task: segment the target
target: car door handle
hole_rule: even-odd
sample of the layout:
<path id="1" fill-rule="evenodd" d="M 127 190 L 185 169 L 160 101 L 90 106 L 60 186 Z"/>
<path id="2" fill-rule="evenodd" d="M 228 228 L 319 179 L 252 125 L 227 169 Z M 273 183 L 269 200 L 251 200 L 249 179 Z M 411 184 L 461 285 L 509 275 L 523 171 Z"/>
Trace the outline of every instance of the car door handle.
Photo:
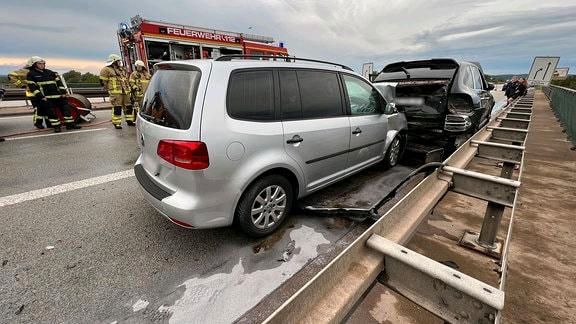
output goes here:
<path id="1" fill-rule="evenodd" d="M 287 144 L 292 144 L 299 143 L 303 141 L 303 137 L 302 139 L 299 135 L 294 135 L 292 138 L 292 139 L 286 141 Z"/>
<path id="2" fill-rule="evenodd" d="M 352 134 L 354 134 L 354 135 L 362 133 L 361 129 L 358 127 L 353 131 L 352 130 Z"/>

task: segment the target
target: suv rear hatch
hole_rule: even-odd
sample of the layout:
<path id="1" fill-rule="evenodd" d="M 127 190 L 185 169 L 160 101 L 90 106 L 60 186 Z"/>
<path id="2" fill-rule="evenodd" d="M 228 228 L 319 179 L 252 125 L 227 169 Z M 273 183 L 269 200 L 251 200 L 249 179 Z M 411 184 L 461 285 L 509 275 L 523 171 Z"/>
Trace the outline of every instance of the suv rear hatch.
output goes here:
<path id="1" fill-rule="evenodd" d="M 394 63 L 387 65 L 377 77 L 373 83 L 388 82 L 396 82 L 396 95 L 395 100 L 396 106 L 404 110 L 407 118 L 409 129 L 422 129 L 443 131 L 445 119 L 448 112 L 447 106 L 448 96 L 452 82 L 458 69 L 458 63 L 451 59 L 433 59 L 431 60 L 415 61 Z"/>
<path id="2" fill-rule="evenodd" d="M 186 64 L 170 63 L 156 64 L 156 71 L 149 84 L 142 107 L 139 114 L 137 126 L 137 138 L 141 151 L 139 163 L 135 168 L 138 177 L 153 176 L 153 182 L 164 190 L 173 193 L 179 186 L 179 173 L 191 170 L 197 165 L 194 154 L 200 140 L 200 119 L 202 102 L 207 81 L 202 77 L 204 67 L 209 75 L 209 65 L 202 67 Z"/>

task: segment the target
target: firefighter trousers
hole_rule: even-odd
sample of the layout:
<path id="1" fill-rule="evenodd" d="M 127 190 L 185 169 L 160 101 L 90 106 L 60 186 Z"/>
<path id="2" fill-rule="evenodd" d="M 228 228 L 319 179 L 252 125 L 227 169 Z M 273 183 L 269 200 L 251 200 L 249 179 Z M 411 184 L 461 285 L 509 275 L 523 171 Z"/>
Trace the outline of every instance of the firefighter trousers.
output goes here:
<path id="1" fill-rule="evenodd" d="M 71 110 L 73 109 L 64 98 L 55 98 L 57 99 L 38 100 L 38 109 L 45 112 L 52 127 L 56 127 L 61 125 L 60 116 L 66 125 L 70 125 L 74 123 L 74 119 L 71 115 Z"/>
<path id="2" fill-rule="evenodd" d="M 118 94 L 112 95 L 111 93 L 110 97 L 110 101 L 112 105 L 112 121 L 113 125 L 120 125 L 122 121 L 122 111 L 124 111 L 126 122 L 131 123 L 135 121 L 135 117 L 134 110 L 132 104 L 130 100 L 130 96 L 126 94 Z"/>
<path id="3" fill-rule="evenodd" d="M 41 125 L 43 123 L 44 119 L 48 119 L 48 116 L 46 110 L 46 105 L 42 105 L 41 106 L 40 101 L 42 101 L 35 98 L 29 98 L 30 101 L 34 109 L 33 121 L 35 124 L 37 123 Z"/>

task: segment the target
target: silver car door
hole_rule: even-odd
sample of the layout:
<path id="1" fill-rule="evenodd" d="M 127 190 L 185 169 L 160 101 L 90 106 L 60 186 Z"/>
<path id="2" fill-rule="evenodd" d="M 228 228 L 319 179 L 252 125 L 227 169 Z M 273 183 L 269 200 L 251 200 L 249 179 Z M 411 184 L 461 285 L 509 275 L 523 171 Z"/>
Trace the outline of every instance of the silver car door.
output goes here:
<path id="1" fill-rule="evenodd" d="M 350 137 L 350 126 L 348 117 L 344 113 L 340 87 L 337 72 L 310 70 L 279 70 L 280 96 L 284 134 L 285 150 L 301 167 L 305 175 L 307 191 L 315 190 L 334 181 L 343 175 L 347 161 Z"/>
<path id="2" fill-rule="evenodd" d="M 350 151 L 348 159 L 348 168 L 352 171 L 363 167 L 377 161 L 384 156 L 388 129 L 388 118 L 383 112 L 383 99 L 380 93 L 372 85 L 358 77 L 346 74 L 342 74 L 343 82 L 350 114 L 351 139 L 350 140 Z"/>

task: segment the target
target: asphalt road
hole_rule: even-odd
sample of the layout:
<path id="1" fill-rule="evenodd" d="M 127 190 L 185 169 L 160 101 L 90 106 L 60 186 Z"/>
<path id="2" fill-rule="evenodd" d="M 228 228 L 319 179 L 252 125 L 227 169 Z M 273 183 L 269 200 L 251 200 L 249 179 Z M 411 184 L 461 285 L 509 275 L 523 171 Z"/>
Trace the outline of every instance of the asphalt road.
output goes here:
<path id="1" fill-rule="evenodd" d="M 333 217 L 323 217 L 293 213 L 277 233 L 265 239 L 256 240 L 248 238 L 234 228 L 227 228 L 201 231 L 183 229 L 165 220 L 144 200 L 131 170 L 138 153 L 134 127 L 115 131 L 107 121 L 110 112 L 100 111 L 92 125 L 81 130 L 54 135 L 49 131 L 35 133 L 29 116 L 12 118 L 0 118 L 0 136 L 18 133 L 31 133 L 0 143 L 0 260 L 0 322 L 63 322 L 67 323 L 106 322 L 165 322 L 228 323 L 240 317 L 292 276 L 315 260 L 329 261 L 325 256 L 350 233 L 365 225 Z M 376 200 L 412 170 L 406 167 L 398 167 L 385 172 L 375 167 L 306 199 L 308 203 L 329 205 L 333 203 L 357 206 L 365 206 Z"/>

